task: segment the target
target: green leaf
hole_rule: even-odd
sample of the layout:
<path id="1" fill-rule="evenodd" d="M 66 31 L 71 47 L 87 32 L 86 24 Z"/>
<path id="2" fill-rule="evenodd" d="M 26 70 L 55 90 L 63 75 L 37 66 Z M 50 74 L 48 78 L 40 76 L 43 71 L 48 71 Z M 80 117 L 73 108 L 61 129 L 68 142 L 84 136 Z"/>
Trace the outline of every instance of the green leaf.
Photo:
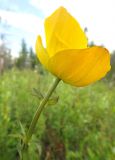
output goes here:
<path id="1" fill-rule="evenodd" d="M 47 105 L 54 105 L 58 102 L 59 98 L 59 96 L 55 97 L 54 97 L 48 100 Z"/>
<path id="2" fill-rule="evenodd" d="M 20 121 L 19 120 L 19 124 L 21 129 L 21 133 L 24 135 L 26 134 L 25 129 Z"/>
<path id="3" fill-rule="evenodd" d="M 9 136 L 14 138 L 23 139 L 23 136 L 20 134 L 10 134 Z"/>
<path id="4" fill-rule="evenodd" d="M 41 100 L 42 99 L 44 98 L 43 94 L 35 88 L 33 88 L 33 90 L 31 91 L 33 91 L 32 95 L 36 96 L 37 98 Z"/>

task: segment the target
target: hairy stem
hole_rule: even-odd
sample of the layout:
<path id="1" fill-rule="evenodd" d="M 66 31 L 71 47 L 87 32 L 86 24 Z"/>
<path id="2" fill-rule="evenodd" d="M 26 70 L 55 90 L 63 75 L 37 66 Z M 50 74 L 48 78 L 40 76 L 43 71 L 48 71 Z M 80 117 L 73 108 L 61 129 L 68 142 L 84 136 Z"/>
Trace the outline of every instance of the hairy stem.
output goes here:
<path id="1" fill-rule="evenodd" d="M 38 107 L 36 112 L 32 120 L 27 133 L 25 139 L 25 145 L 27 145 L 32 136 L 34 130 L 38 120 L 42 112 L 50 97 L 57 86 L 60 81 L 60 79 L 58 78 L 56 78 L 51 86 L 43 99 L 40 104 L 39 107 Z"/>

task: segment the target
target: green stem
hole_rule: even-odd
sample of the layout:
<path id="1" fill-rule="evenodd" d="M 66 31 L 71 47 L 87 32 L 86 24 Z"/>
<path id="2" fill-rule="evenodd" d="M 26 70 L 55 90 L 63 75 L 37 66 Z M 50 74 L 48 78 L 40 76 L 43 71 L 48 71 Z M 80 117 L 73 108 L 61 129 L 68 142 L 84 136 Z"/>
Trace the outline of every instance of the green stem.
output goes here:
<path id="1" fill-rule="evenodd" d="M 56 78 L 54 82 L 51 86 L 43 99 L 40 104 L 38 108 L 37 109 L 37 110 L 33 118 L 33 120 L 32 120 L 29 128 L 25 138 L 25 143 L 24 141 L 25 145 L 28 145 L 28 143 L 31 138 L 36 125 L 41 113 L 42 113 L 43 110 L 45 106 L 48 101 L 48 100 L 57 86 L 60 80 L 59 78 Z"/>

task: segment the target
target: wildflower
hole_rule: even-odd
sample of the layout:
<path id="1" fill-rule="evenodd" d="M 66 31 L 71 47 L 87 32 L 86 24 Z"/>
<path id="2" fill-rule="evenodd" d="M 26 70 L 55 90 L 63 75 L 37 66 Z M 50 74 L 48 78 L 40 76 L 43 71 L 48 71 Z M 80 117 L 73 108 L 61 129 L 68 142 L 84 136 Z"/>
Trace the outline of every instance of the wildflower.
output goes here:
<path id="1" fill-rule="evenodd" d="M 45 24 L 46 44 L 46 48 L 43 47 L 42 41 L 40 36 L 37 37 L 36 46 L 36 50 L 37 56 L 42 64 L 46 67 L 46 69 L 56 76 L 60 79 L 69 84 L 80 87 L 81 86 L 85 86 L 90 84 L 104 77 L 111 67 L 110 64 L 110 55 L 107 49 L 98 46 L 88 47 L 87 37 L 81 28 L 78 22 L 69 14 L 65 8 L 61 7 L 60 7 L 50 16 L 45 20 Z"/>

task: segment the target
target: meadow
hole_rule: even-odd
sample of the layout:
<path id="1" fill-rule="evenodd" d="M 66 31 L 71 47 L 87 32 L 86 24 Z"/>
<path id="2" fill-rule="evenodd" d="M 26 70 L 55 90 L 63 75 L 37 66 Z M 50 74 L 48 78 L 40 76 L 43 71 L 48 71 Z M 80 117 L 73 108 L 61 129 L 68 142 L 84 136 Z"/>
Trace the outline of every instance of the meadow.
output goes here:
<path id="1" fill-rule="evenodd" d="M 115 87 L 113 82 L 109 80 L 102 80 L 86 87 L 80 88 L 73 87 L 62 82 L 58 86 L 56 90 L 53 94 L 51 99 L 45 109 L 40 118 L 29 146 L 29 156 L 28 160 L 65 160 L 115 160 Z M 30 123 L 34 113 L 41 99 L 41 94 L 45 94 L 53 80 L 53 76 L 45 72 L 41 74 L 36 71 L 34 71 L 27 69 L 20 71 L 16 69 L 11 70 L 7 71 L 0 77 L 0 160 L 18 160 L 19 158 L 21 138 L 25 133 Z"/>

